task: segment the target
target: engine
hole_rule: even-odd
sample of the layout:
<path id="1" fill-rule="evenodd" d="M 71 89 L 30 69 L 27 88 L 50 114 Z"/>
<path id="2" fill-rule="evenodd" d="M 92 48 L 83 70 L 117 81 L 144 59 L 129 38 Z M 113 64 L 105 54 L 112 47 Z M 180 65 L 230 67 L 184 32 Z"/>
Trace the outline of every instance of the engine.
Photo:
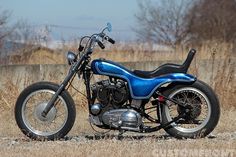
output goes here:
<path id="1" fill-rule="evenodd" d="M 98 103 L 93 104 L 90 109 L 92 114 L 90 116 L 90 122 L 98 126 L 108 126 L 114 128 L 119 128 L 129 130 L 139 130 L 139 128 L 142 124 L 142 119 L 139 113 L 136 111 L 125 106 L 126 102 L 128 102 L 129 98 L 129 92 L 127 86 L 127 85 L 124 81 L 120 80 L 116 80 L 111 82 L 110 80 L 105 80 L 98 82 L 92 86 L 92 99 Z"/>
<path id="2" fill-rule="evenodd" d="M 124 129 L 131 130 L 138 130 L 140 125 L 142 124 L 142 120 L 140 114 L 134 110 L 130 109 L 113 109 L 115 110 L 106 111 L 102 116 L 102 120 L 105 124 L 115 128 L 119 128 L 119 127 Z"/>
<path id="3" fill-rule="evenodd" d="M 98 82 L 92 86 L 92 91 L 93 99 L 97 99 L 99 103 L 100 103 L 106 106 L 107 105 L 111 105 L 116 108 L 118 108 L 124 104 L 128 100 L 129 94 L 127 86 L 125 82 L 121 80 L 117 80 L 112 82 L 109 80 L 103 80 L 99 82 Z"/>

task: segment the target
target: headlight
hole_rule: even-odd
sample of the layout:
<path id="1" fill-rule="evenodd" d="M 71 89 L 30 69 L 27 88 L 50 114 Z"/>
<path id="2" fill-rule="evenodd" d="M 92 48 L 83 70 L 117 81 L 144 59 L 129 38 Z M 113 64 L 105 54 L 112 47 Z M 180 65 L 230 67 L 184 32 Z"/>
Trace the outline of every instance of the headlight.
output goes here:
<path id="1" fill-rule="evenodd" d="M 67 56 L 68 64 L 71 65 L 76 62 L 77 58 L 77 57 L 73 52 L 69 51 L 67 54 Z"/>

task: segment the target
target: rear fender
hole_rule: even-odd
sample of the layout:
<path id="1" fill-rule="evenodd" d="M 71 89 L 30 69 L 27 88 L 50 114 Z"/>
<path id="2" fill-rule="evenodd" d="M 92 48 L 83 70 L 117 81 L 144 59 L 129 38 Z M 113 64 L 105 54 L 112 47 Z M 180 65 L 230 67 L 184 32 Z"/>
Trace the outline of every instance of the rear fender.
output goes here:
<path id="1" fill-rule="evenodd" d="M 190 85 L 194 83 L 197 79 L 195 76 L 189 74 L 185 74 L 180 77 L 172 79 L 167 82 L 165 82 L 160 85 L 155 89 L 157 89 L 162 92 L 170 88 L 172 88 L 177 85 Z"/>
<path id="2" fill-rule="evenodd" d="M 171 74 L 165 75 L 165 78 L 169 78 L 168 79 L 160 84 L 159 87 L 168 86 L 170 84 L 190 84 L 194 83 L 197 79 L 195 76 L 188 74 L 178 73 L 175 73 Z"/>
<path id="3" fill-rule="evenodd" d="M 145 79 L 141 78 L 137 78 L 134 80 L 125 79 L 128 81 L 128 82 L 131 94 L 131 97 L 134 99 L 148 99 L 152 96 L 155 91 L 164 86 L 170 84 L 191 84 L 195 82 L 197 78 L 192 75 L 183 73 L 172 73 L 170 74 L 165 75 L 155 78 Z"/>

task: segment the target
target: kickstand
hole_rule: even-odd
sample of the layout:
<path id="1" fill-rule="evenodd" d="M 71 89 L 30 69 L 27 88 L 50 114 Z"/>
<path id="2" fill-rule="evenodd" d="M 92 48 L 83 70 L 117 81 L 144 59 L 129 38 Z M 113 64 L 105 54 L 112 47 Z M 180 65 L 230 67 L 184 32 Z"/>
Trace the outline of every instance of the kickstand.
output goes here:
<path id="1" fill-rule="evenodd" d="M 125 131 L 126 130 L 119 129 L 118 140 L 120 140 L 124 137 L 122 136 Z"/>

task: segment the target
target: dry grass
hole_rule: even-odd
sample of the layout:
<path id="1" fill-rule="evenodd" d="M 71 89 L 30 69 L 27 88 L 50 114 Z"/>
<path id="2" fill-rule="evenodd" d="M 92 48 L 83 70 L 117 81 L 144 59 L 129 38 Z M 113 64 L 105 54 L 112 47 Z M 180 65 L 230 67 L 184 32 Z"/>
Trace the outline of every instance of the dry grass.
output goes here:
<path id="1" fill-rule="evenodd" d="M 77 103 L 77 115 L 75 124 L 68 136 L 73 138 L 71 140 L 61 141 L 47 142 L 32 141 L 30 140 L 22 134 L 16 125 L 14 118 L 14 108 L 13 108 L 15 100 L 19 93 L 14 86 L 10 88 L 14 91 L 8 98 L 3 92 L 1 96 L 5 98 L 9 105 L 8 107 L 5 103 L 1 103 L 0 128 L 0 152 L 1 156 L 18 157 L 24 156 L 25 157 L 29 157 L 33 156 L 38 157 L 44 156 L 45 157 L 53 155 L 59 157 L 88 156 L 86 157 L 103 156 L 112 156 L 116 157 L 131 156 L 157 156 L 164 151 L 172 153 L 177 150 L 181 152 L 182 151 L 190 155 L 192 150 L 199 151 L 196 153 L 201 153 L 201 151 L 213 151 L 219 150 L 224 152 L 226 150 L 229 156 L 233 156 L 232 151 L 236 149 L 236 137 L 232 140 L 231 133 L 236 131 L 236 117 L 235 119 L 236 112 L 235 108 L 227 109 L 222 109 L 220 121 L 213 133 L 217 137 L 212 139 L 207 138 L 194 140 L 178 140 L 171 138 L 166 138 L 164 131 L 157 132 L 150 135 L 149 134 L 125 133 L 123 140 L 117 140 L 116 136 L 119 132 L 111 132 L 107 138 L 97 139 L 91 139 L 95 133 L 91 128 L 87 120 L 88 114 L 83 107 L 82 109 Z M 183 157 L 181 153 L 177 155 Z M 168 154 L 166 156 L 172 156 L 174 155 Z M 13 85 L 9 84 L 7 85 L 11 86 Z"/>
<path id="2" fill-rule="evenodd" d="M 163 150 L 172 152 L 177 150 L 190 154 L 192 150 L 199 151 L 213 151 L 219 150 L 224 152 L 225 150 L 229 153 L 236 149 L 236 124 L 236 117 L 235 119 L 236 109 L 234 108 L 227 109 L 223 108 L 221 114 L 220 121 L 213 133 L 217 137 L 212 139 L 208 138 L 192 140 L 177 140 L 172 138 L 166 137 L 164 131 L 148 134 L 126 133 L 125 132 L 123 140 L 117 140 L 116 136 L 119 132 L 111 132 L 109 136 L 97 140 L 94 136 L 94 132 L 91 128 L 87 120 L 88 114 L 83 107 L 82 109 L 77 103 L 77 115 L 75 124 L 68 136 L 73 138 L 71 140 L 53 141 L 55 142 L 50 141 L 42 142 L 30 140 L 22 134 L 16 125 L 14 118 L 14 102 L 19 93 L 12 84 L 8 84 L 14 92 L 13 94 L 6 98 L 6 94 L 2 93 L 2 99 L 4 96 L 9 105 L 8 107 L 4 102 L 1 103 L 0 128 L 0 152 L 1 156 L 18 157 L 24 156 L 25 157 L 29 157 L 33 156 L 38 157 L 44 156 L 45 157 L 53 156 L 62 157 L 85 156 L 89 157 L 100 156 L 112 156 L 116 157 L 131 156 L 157 156 L 164 152 Z M 235 133 L 233 140 L 231 133 Z M 167 154 L 167 156 L 174 156 L 171 154 Z M 183 157 L 181 153 L 177 155 Z M 229 156 L 233 156 L 232 154 L 228 154 Z"/>
<path id="3" fill-rule="evenodd" d="M 195 48 L 197 51 L 197 60 L 205 60 L 212 59 L 214 54 L 214 59 L 225 59 L 229 53 L 231 57 L 236 58 L 235 44 L 231 43 L 221 43 L 217 42 L 209 41 L 200 46 L 188 46 L 182 45 L 177 47 L 175 50 L 170 48 L 157 50 L 155 49 L 155 45 L 151 45 L 139 43 L 128 44 L 118 43 L 114 45 L 108 45 L 107 49 L 102 50 L 98 48 L 95 50 L 92 56 L 94 58 L 103 58 L 114 61 L 119 62 L 131 62 L 144 61 L 142 62 L 149 61 L 166 61 L 170 60 L 175 61 L 179 60 L 180 61 L 184 60 L 188 52 L 191 48 Z M 21 54 L 15 54 L 9 58 L 9 63 L 12 64 L 68 64 L 65 57 L 68 50 L 72 51 L 77 52 L 77 45 L 72 45 L 70 46 L 66 46 L 62 49 L 58 50 L 53 50 L 42 48 L 34 49 L 30 54 L 29 52 Z"/>
<path id="4" fill-rule="evenodd" d="M 222 150 L 236 150 L 236 137 L 232 138 L 231 133 L 236 133 L 236 117 L 235 119 L 236 111 L 236 96 L 235 63 L 232 64 L 232 58 L 235 58 L 235 45 L 228 45 L 224 43 L 208 46 L 207 45 L 200 47 L 195 61 L 192 66 L 191 71 L 196 74 L 200 72 L 198 66 L 198 62 L 203 59 L 210 59 L 213 63 L 216 73 L 212 78 L 212 82 L 211 85 L 219 96 L 222 110 L 219 124 L 213 132 L 217 137 L 212 139 L 208 138 L 193 140 L 180 140 L 165 138 L 163 131 L 152 134 L 150 136 L 137 134 L 125 134 L 125 138 L 122 140 L 118 140 L 113 136 L 98 140 L 90 140 L 90 138 L 85 138 L 85 134 L 93 137 L 94 133 L 87 120 L 88 114 L 85 107 L 80 105 L 86 103 L 86 99 L 79 95 L 74 95 L 74 99 L 76 100 L 77 115 L 75 124 L 69 135 L 73 140 L 48 142 L 31 141 L 22 134 L 16 125 L 14 118 L 14 106 L 16 99 L 19 94 L 18 84 L 9 79 L 5 84 L 0 93 L 0 151 L 1 156 L 23 157 L 36 156 L 34 157 L 48 156 L 67 157 L 76 156 L 112 156 L 116 157 L 127 156 L 158 156 L 158 151 L 163 150 L 172 150 L 177 149 L 181 150 L 186 149 L 188 155 L 193 149 Z M 99 56 L 117 61 L 139 61 L 141 58 L 143 61 L 164 60 L 183 60 L 187 54 L 186 47 L 178 48 L 176 53 L 170 52 L 142 52 L 143 50 L 139 49 L 137 50 L 129 48 L 128 50 L 115 48 L 111 51 L 114 53 L 104 52 L 95 54 L 95 57 Z M 64 60 L 64 53 L 57 56 L 43 52 L 40 57 L 55 58 L 59 58 L 58 61 Z M 37 63 L 38 59 L 36 54 L 32 54 L 27 63 Z M 222 65 L 214 65 L 215 59 L 222 59 Z M 56 63 L 54 59 L 48 59 L 47 62 Z M 73 96 L 74 91 L 71 88 L 70 92 Z M 112 132 L 111 135 L 117 135 L 117 132 Z M 28 85 L 27 81 L 24 85 Z M 180 156 L 187 156 L 186 155 L 178 155 Z M 170 154 L 167 156 L 174 156 Z M 42 63 L 43 59 L 39 62 Z M 78 135 L 80 138 L 76 138 Z"/>
<path id="5" fill-rule="evenodd" d="M 123 45 L 125 46 L 117 45 L 114 47 L 112 46 L 110 50 L 102 51 L 104 52 L 95 53 L 93 54 L 94 58 L 103 58 L 116 61 L 119 62 L 127 62 L 148 61 L 183 61 L 186 57 L 188 53 L 191 48 L 195 48 L 197 50 L 197 54 L 196 56 L 198 60 L 205 60 L 212 59 L 212 55 L 214 54 L 214 59 L 225 59 L 229 53 L 234 59 L 236 56 L 235 48 L 235 44 L 224 43 L 220 43 L 211 41 L 207 42 L 203 45 L 199 46 L 187 46 L 183 45 L 179 46 L 174 50 L 175 49 L 159 50 L 155 50 L 152 45 L 148 46 L 145 46 L 141 44 Z"/>
<path id="6" fill-rule="evenodd" d="M 17 85 L 15 85 L 9 80 L 5 85 L 5 89 L 8 89 L 6 90 L 0 90 L 0 113 L 1 111 L 0 117 L 1 121 L 0 122 L 0 136 L 22 136 L 22 134 L 21 133 L 16 125 L 14 117 L 14 107 L 16 100 L 20 93 L 19 89 L 18 89 Z M 70 131 L 70 135 L 74 135 L 86 133 L 93 133 L 93 131 L 90 127 L 89 123 L 88 122 L 88 115 L 86 103 L 87 103 L 86 98 L 80 94 L 75 92 L 73 89 L 70 89 L 70 93 L 72 94 L 74 100 L 75 100 L 77 112 L 76 122 L 71 132 Z M 226 107 L 222 105 L 221 107 L 222 111 L 220 122 L 215 131 L 218 133 L 229 132 L 234 132 L 236 129 L 236 125 L 232 125 L 232 124 L 236 124 L 236 120 L 235 116 L 236 114 L 236 110 L 235 106 L 228 106 Z"/>
<path id="7" fill-rule="evenodd" d="M 196 75 L 196 76 L 211 75 L 208 83 L 215 90 L 218 95 L 220 99 L 220 103 L 226 107 L 236 106 L 236 96 L 235 98 L 236 90 L 236 77 L 235 72 L 236 62 L 235 64 L 236 56 L 236 44 L 230 43 L 225 43 L 211 42 L 210 41 L 202 45 L 194 48 L 197 50 L 197 54 L 190 68 L 190 73 Z M 188 51 L 192 46 L 180 46 L 175 50 L 168 49 L 165 51 L 154 51 L 151 45 L 146 45 L 135 43 L 133 44 L 122 44 L 112 45 L 104 51 L 96 50 L 92 57 L 95 58 L 104 58 L 118 62 L 138 62 L 163 61 L 168 62 L 169 60 L 173 60 L 170 62 L 182 62 L 186 58 Z M 13 56 L 11 62 L 19 64 L 66 64 L 65 54 L 66 50 L 71 49 L 75 51 L 77 46 L 66 46 L 63 50 L 53 51 L 46 49 L 37 49 L 32 53 L 25 54 L 23 55 Z M 205 69 L 201 70 L 200 64 L 203 60 L 207 60 L 207 66 L 209 67 L 206 71 Z M 203 72 L 209 72 L 206 74 L 200 74 Z M 205 80 L 200 77 L 199 79 Z M 53 78 L 51 79 L 55 82 Z"/>

